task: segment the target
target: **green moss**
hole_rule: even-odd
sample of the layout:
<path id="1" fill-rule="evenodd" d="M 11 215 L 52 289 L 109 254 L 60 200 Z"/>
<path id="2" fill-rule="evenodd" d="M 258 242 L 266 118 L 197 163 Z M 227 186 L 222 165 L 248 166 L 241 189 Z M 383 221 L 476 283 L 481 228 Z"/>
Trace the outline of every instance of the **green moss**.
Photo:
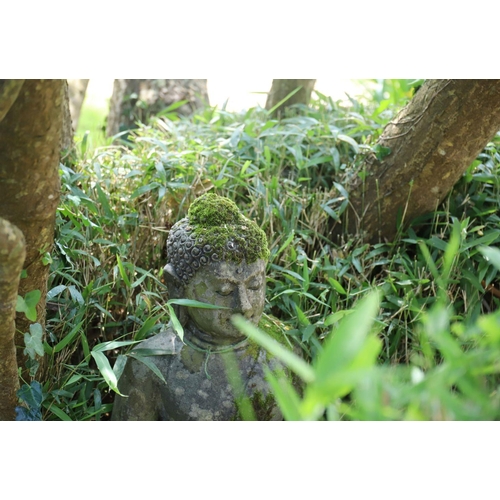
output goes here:
<path id="1" fill-rule="evenodd" d="M 272 418 L 273 409 L 276 407 L 276 402 L 274 397 L 272 393 L 269 393 L 264 397 L 260 391 L 256 391 L 250 399 L 252 405 L 254 410 L 257 421 L 270 421 Z"/>
<path id="2" fill-rule="evenodd" d="M 208 244 L 212 246 L 219 259 L 239 263 L 245 259 L 247 263 L 253 263 L 259 259 L 267 260 L 270 254 L 265 233 L 261 230 L 255 222 L 248 219 L 241 213 L 235 203 L 229 199 L 212 193 L 207 193 L 194 201 L 188 212 L 188 218 L 198 245 L 202 246 Z M 229 249 L 228 244 L 234 247 Z"/>
<path id="3" fill-rule="evenodd" d="M 241 215 L 237 206 L 233 201 L 227 198 L 219 196 L 213 193 L 207 193 L 194 201 L 190 207 L 188 213 L 189 220 L 193 224 L 204 226 L 215 226 L 223 224 L 237 225 L 240 220 Z"/>

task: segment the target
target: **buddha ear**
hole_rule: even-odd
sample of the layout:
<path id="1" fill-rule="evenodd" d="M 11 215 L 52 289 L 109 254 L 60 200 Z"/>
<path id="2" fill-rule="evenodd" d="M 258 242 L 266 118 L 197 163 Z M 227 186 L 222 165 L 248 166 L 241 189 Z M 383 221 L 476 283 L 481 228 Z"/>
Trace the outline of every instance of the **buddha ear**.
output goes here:
<path id="1" fill-rule="evenodd" d="M 176 273 L 172 265 L 168 263 L 164 268 L 164 272 L 169 298 L 170 299 L 181 298 L 184 291 L 184 285 Z"/>

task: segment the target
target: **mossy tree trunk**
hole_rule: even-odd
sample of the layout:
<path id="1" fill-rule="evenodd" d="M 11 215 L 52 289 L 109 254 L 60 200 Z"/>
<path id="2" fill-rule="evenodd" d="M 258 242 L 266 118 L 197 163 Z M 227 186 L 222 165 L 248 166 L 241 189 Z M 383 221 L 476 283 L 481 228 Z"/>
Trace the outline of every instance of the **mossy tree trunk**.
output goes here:
<path id="1" fill-rule="evenodd" d="M 348 186 L 350 207 L 344 227 L 335 226 L 334 231 L 337 235 L 346 231 L 350 234 L 362 232 L 367 241 L 375 242 L 393 239 L 398 229 L 398 219 L 406 223 L 419 216 L 434 211 L 461 176 L 500 128 L 500 80 L 427 80 L 409 103 L 392 122 L 387 125 L 378 141 L 379 147 L 391 149 L 386 157 L 372 155 L 364 164 L 364 175 L 358 177 L 352 185 Z"/>
<path id="2" fill-rule="evenodd" d="M 310 100 L 312 91 L 316 81 L 315 79 L 274 79 L 266 102 L 266 109 L 270 110 L 275 107 L 278 103 L 284 99 L 292 92 L 299 88 L 297 92 L 291 96 L 282 104 L 275 109 L 272 116 L 279 118 L 283 116 L 287 107 L 296 104 L 301 104 L 308 105 Z"/>
<path id="3" fill-rule="evenodd" d="M 24 267 L 28 276 L 20 280 L 19 295 L 24 297 L 29 291 L 40 290 L 41 298 L 37 306 L 37 322 L 44 327 L 45 319 L 45 303 L 49 266 L 43 260 L 52 248 L 54 236 L 55 216 L 60 194 L 60 181 L 58 172 L 63 112 L 64 80 L 27 80 L 22 85 L 17 97 L 0 123 L 0 184 L 2 188 L 0 200 L 0 216 L 18 227 L 22 232 L 26 241 L 26 258 Z M 22 348 L 24 333 L 29 331 L 30 321 L 22 314 L 17 314 L 15 344 Z M 24 359 L 21 348 L 18 353 L 19 366 L 24 366 Z"/>
<path id="4" fill-rule="evenodd" d="M 14 420 L 17 401 L 16 393 L 19 388 L 15 342 L 15 326 L 16 304 L 19 283 L 25 257 L 25 241 L 22 232 L 16 227 L 0 217 L 0 420 Z"/>
<path id="5" fill-rule="evenodd" d="M 191 114 L 198 108 L 208 103 L 207 80 L 203 79 L 187 79 L 183 80 L 165 79 L 138 79 L 134 80 L 115 80 L 107 122 L 107 135 L 111 136 L 123 131 L 130 130 L 136 127 L 135 123 L 139 121 L 146 124 L 149 117 L 178 102 L 186 100 L 187 102 L 174 111 L 179 114 L 186 116 Z"/>

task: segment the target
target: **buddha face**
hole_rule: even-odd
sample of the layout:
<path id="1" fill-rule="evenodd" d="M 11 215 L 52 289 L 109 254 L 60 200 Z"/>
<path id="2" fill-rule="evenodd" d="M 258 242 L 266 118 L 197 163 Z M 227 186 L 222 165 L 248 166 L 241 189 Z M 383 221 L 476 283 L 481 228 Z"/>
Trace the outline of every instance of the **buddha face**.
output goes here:
<path id="1" fill-rule="evenodd" d="M 231 317 L 235 314 L 240 314 L 257 326 L 263 312 L 265 301 L 265 263 L 262 259 L 257 261 L 249 265 L 244 261 L 239 264 L 224 261 L 209 264 L 200 268 L 186 286 L 185 291 L 186 298 L 224 307 L 227 309 L 206 309 L 189 307 L 187 313 L 189 318 L 201 332 L 209 335 L 214 342 L 222 344 L 232 342 L 243 337 L 242 333 L 231 324 Z"/>

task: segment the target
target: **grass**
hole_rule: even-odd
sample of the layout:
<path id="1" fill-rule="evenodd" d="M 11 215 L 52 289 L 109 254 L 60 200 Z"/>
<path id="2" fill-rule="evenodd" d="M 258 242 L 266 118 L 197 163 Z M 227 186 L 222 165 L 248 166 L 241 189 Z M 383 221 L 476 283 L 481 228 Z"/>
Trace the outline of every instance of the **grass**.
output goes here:
<path id="1" fill-rule="evenodd" d="M 328 238 L 332 221 L 341 220 L 347 203 L 346 186 L 387 122 L 412 91 L 398 83 L 396 98 L 384 99 L 384 93 L 370 103 L 353 102 L 347 109 L 320 94 L 310 108 L 295 107 L 282 122 L 270 119 L 267 112 L 257 107 L 241 114 L 207 107 L 188 119 L 169 114 L 135 130 L 132 142 L 91 149 L 82 137 L 77 144 L 77 161 L 61 166 L 62 200 L 57 213 L 56 241 L 49 284 L 45 372 L 34 373 L 30 392 L 38 397 L 26 406 L 37 409 L 44 419 L 107 419 L 111 410 L 115 385 L 131 345 L 164 329 L 170 318 L 162 270 L 165 260 L 165 243 L 169 228 L 184 215 L 194 199 L 208 190 L 230 198 L 267 233 L 270 249 L 266 312 L 286 323 L 291 340 L 300 348 L 315 377 L 304 381 L 306 389 L 302 400 L 276 376 L 270 380 L 285 414 L 292 419 L 499 419 L 498 372 L 498 267 L 482 248 L 499 244 L 499 198 L 500 140 L 498 135 L 481 154 L 437 211 L 417 220 L 392 243 L 369 245 L 352 238 L 337 245 Z M 369 319 L 359 331 L 359 320 Z"/>

